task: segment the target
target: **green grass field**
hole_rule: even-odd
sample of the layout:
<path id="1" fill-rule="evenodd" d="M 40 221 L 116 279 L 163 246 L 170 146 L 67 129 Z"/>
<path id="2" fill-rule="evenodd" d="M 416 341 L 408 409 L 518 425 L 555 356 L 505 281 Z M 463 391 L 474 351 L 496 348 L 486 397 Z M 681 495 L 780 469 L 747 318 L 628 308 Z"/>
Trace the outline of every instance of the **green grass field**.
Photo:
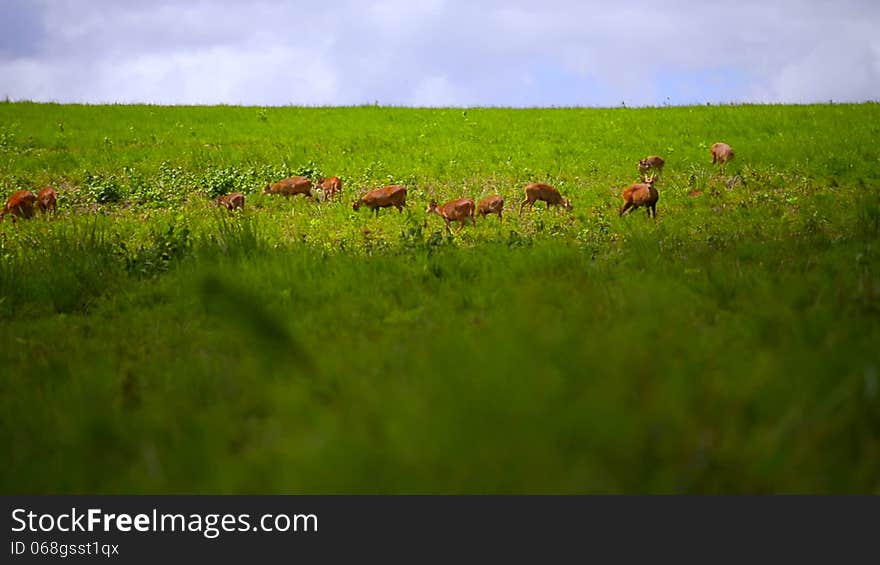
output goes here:
<path id="1" fill-rule="evenodd" d="M 880 105 L 730 106 L 629 109 L 467 109 L 84 106 L 0 102 L 0 186 L 4 198 L 15 190 L 55 184 L 60 192 L 58 216 L 0 225 L 0 492 L 21 493 L 880 493 Z M 493 194 L 505 196 L 507 214 L 447 236 L 441 218 L 423 212 L 429 200 Z M 621 188 L 637 180 L 636 161 L 655 152 L 666 159 L 656 222 L 642 210 L 618 219 Z M 327 203 L 259 194 L 265 183 L 291 174 L 338 175 L 345 181 L 341 200 Z M 350 203 L 362 190 L 392 183 L 409 186 L 408 211 L 354 212 Z M 525 183 L 533 181 L 552 183 L 574 202 L 571 214 L 537 207 L 520 218 L 516 212 Z M 210 205 L 211 197 L 231 190 L 247 194 L 245 212 L 230 215 Z M 722 172 L 710 164 L 709 146 L 718 140 L 732 144 L 737 158 Z"/>

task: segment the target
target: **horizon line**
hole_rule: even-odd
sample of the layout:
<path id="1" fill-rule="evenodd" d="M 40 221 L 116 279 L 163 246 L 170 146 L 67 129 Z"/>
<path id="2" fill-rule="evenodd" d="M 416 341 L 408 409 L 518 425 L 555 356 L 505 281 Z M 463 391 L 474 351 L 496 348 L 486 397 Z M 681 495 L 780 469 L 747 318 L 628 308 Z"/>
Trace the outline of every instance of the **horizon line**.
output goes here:
<path id="1" fill-rule="evenodd" d="M 220 102 L 192 103 L 171 103 L 135 101 L 127 102 L 109 102 L 105 101 L 89 102 L 63 102 L 52 100 L 12 99 L 7 96 L 0 100 L 0 104 L 22 104 L 72 106 L 139 106 L 179 108 L 183 107 L 200 108 L 225 107 L 271 109 L 297 108 L 308 109 L 382 108 L 424 110 L 435 110 L 452 109 L 456 110 L 485 109 L 525 110 L 584 109 L 654 109 L 751 106 L 839 106 L 880 104 L 880 98 L 855 101 L 774 102 L 737 101 L 717 102 L 700 102 L 677 104 L 670 103 L 630 105 L 624 102 L 614 105 L 457 105 L 427 105 L 387 104 L 376 102 L 348 104 L 251 104 Z"/>

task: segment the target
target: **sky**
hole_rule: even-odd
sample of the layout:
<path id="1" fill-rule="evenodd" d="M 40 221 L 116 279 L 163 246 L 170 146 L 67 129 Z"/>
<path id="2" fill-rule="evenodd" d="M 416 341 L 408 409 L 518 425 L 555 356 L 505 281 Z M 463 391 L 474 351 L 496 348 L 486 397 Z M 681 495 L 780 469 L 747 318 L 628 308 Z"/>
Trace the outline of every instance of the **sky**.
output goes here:
<path id="1" fill-rule="evenodd" d="M 507 106 L 648 106 L 717 103 L 788 103 L 880 101 L 880 0 L 781 0 L 673 1 L 620 0 L 609 2 L 566 0 L 380 0 L 242 1 L 156 0 L 148 2 L 121 0 L 0 0 L 0 99 L 92 103 L 299 105 Z"/>

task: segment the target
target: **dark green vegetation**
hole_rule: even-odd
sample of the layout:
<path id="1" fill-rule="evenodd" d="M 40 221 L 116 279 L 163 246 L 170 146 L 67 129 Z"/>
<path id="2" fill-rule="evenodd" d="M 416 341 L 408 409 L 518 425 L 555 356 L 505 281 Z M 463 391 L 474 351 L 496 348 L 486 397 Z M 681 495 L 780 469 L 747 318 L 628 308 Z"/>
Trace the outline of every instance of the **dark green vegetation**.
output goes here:
<path id="1" fill-rule="evenodd" d="M 591 110 L 476 110 L 93 107 L 0 103 L 0 185 L 4 194 L 53 182 L 60 187 L 58 218 L 0 224 L 0 488 L 4 492 L 880 492 L 880 106 L 730 107 Z M 508 213 L 501 225 L 494 216 L 449 238 L 439 217 L 423 214 L 427 201 L 495 192 L 505 196 Z M 654 152 L 666 158 L 656 223 L 641 210 L 619 220 L 620 189 L 637 178 L 636 161 Z M 325 204 L 259 195 L 267 180 L 293 173 L 340 175 L 346 183 L 341 201 Z M 358 190 L 392 182 L 411 186 L 409 212 L 353 213 L 350 204 Z M 571 215 L 537 208 L 520 220 L 514 211 L 529 180 L 554 183 L 575 205 Z M 209 205 L 208 196 L 231 190 L 247 192 L 246 211 L 232 216 Z M 738 155 L 722 174 L 709 165 L 709 145 L 723 139 Z"/>

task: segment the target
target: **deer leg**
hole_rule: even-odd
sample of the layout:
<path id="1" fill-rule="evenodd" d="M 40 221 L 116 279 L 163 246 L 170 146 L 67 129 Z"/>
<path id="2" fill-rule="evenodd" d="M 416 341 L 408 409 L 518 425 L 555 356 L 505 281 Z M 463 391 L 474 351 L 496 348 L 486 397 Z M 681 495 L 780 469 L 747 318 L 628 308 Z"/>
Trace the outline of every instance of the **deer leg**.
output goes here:
<path id="1" fill-rule="evenodd" d="M 524 208 L 525 204 L 529 202 L 528 198 L 524 199 L 520 205 L 519 210 L 520 217 L 521 216 L 523 211 L 523 206 Z"/>
<path id="2" fill-rule="evenodd" d="M 619 211 L 619 217 L 621 217 L 629 210 L 632 205 L 632 203 L 628 201 L 623 204 Z"/>

